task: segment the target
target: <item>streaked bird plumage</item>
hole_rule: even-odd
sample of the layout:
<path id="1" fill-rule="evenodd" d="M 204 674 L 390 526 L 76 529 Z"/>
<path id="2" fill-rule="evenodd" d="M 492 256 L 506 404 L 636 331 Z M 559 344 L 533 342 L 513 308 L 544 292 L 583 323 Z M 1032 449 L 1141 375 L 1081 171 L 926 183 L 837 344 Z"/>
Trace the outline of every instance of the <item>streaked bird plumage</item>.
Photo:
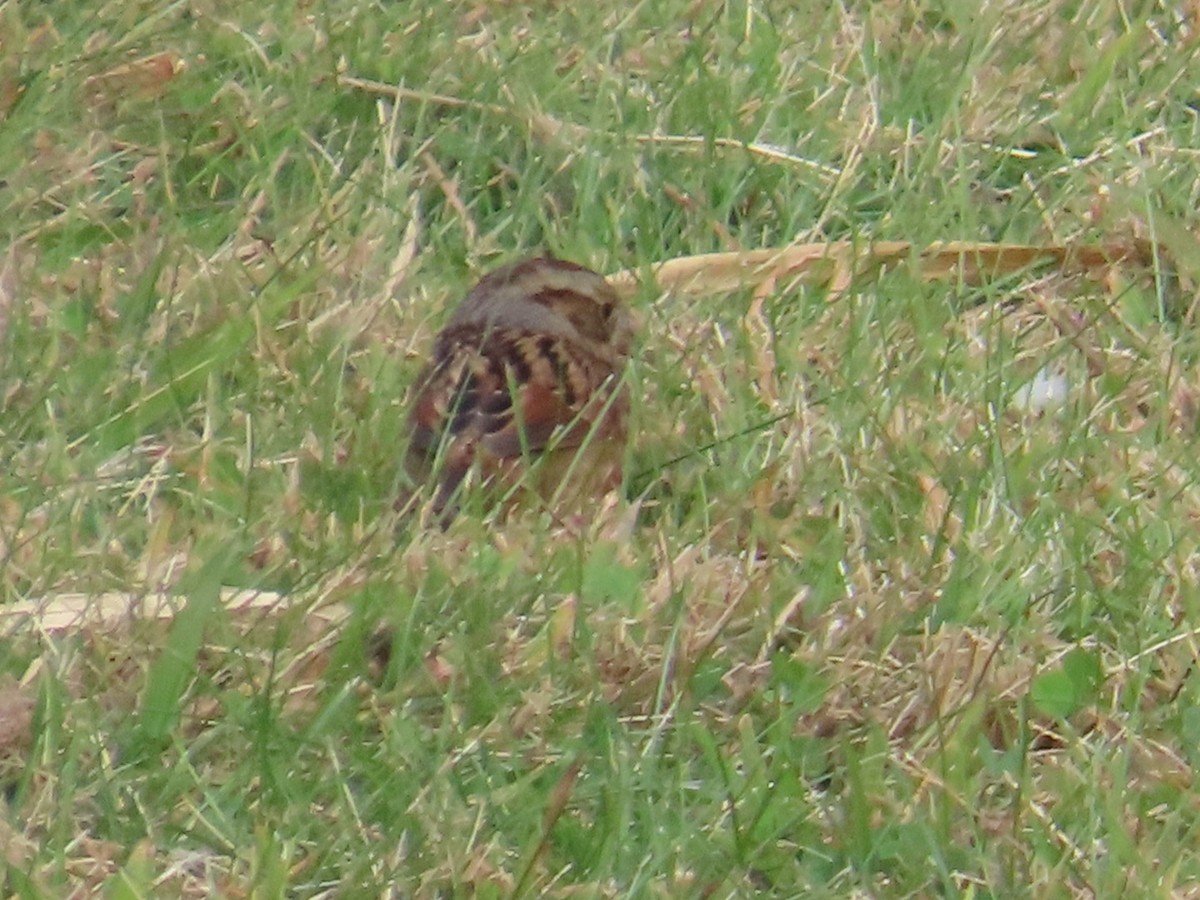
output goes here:
<path id="1" fill-rule="evenodd" d="M 629 311 L 603 276 L 564 259 L 534 258 L 500 268 L 485 276 L 466 296 L 435 340 L 431 361 L 418 380 L 410 419 L 412 430 L 407 469 L 416 481 L 435 485 L 434 512 L 445 522 L 455 513 L 455 496 L 477 472 L 490 497 L 519 485 L 533 489 L 546 501 L 556 503 L 563 497 L 601 493 L 619 485 L 626 438 L 629 398 L 622 379 L 634 328 Z"/>

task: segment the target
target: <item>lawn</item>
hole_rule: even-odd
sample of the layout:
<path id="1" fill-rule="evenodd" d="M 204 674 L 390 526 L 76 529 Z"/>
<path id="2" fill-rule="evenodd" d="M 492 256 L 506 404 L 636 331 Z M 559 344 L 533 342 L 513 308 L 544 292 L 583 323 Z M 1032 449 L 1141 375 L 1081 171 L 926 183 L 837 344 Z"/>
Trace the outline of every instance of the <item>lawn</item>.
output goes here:
<path id="1" fill-rule="evenodd" d="M 905 896 L 1200 897 L 1200 682 L 1200 341 L 1200 6 L 1135 0 L 557 3 L 329 0 L 24 2 L 0 2 L 0 897 L 900 897 Z M 453 304 L 490 267 L 548 252 L 620 277 L 641 324 L 630 372 L 632 430 L 623 489 L 565 517 L 531 505 L 506 516 L 469 506 L 445 532 L 404 511 L 407 393 Z M 835 264 L 823 277 L 697 278 L 687 291 L 660 287 L 656 266 L 705 254 L 826 245 L 861 262 L 885 241 L 913 247 L 886 265 Z M 992 247 L 1137 247 L 1139 252 L 1084 266 L 1069 256 L 1012 268 L 950 265 L 934 279 L 921 249 L 950 240 Z"/>

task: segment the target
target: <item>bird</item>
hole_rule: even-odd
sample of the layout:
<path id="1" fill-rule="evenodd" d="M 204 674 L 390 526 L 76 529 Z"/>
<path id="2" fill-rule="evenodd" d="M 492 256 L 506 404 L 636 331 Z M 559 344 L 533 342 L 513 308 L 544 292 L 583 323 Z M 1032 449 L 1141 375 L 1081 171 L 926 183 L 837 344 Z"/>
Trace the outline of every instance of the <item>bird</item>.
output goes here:
<path id="1" fill-rule="evenodd" d="M 581 265 L 552 257 L 533 257 L 504 266 L 485 275 L 466 295 L 434 340 L 431 358 L 416 381 L 409 418 L 410 442 L 405 466 L 412 481 L 433 489 L 432 512 L 445 528 L 458 512 L 463 493 L 478 483 L 486 502 L 520 496 L 531 490 L 553 509 L 563 509 L 563 501 L 595 499 L 620 485 L 628 431 L 629 390 L 624 377 L 635 329 L 632 313 L 603 275 Z"/>

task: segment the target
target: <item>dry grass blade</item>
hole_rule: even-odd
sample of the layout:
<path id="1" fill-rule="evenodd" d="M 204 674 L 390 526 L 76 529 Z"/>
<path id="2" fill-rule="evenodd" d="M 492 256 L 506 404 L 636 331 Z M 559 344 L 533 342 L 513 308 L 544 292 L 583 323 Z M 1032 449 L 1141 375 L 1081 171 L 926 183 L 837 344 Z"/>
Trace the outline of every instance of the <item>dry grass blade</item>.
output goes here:
<path id="1" fill-rule="evenodd" d="M 582 127 L 564 122 L 542 113 L 532 112 L 524 114 L 503 105 L 486 103 L 402 87 L 368 79 L 343 74 L 339 76 L 339 83 L 351 88 L 395 100 L 411 100 L 449 108 L 467 109 L 507 118 L 516 118 L 524 122 L 533 134 L 545 142 L 565 138 L 574 140 L 586 137 L 587 131 Z"/>
<path id="2" fill-rule="evenodd" d="M 535 137 L 547 143 L 559 140 L 581 141 L 594 138 L 598 131 L 539 112 L 520 113 L 516 109 L 498 104 L 491 104 L 389 84 L 342 73 L 338 82 L 344 86 L 394 100 L 413 100 L 447 108 L 468 109 L 523 121 Z M 771 162 L 788 164 L 816 174 L 826 183 L 833 183 L 843 176 L 843 170 L 801 156 L 782 147 L 755 141 L 746 141 L 725 137 L 652 133 L 634 135 L 633 140 L 642 145 L 672 147 L 702 151 L 710 147 L 740 151 Z"/>
<path id="3" fill-rule="evenodd" d="M 85 81 L 85 88 L 93 103 L 112 103 L 121 98 L 130 97 L 148 99 L 160 96 L 168 86 L 186 67 L 183 58 L 172 52 L 160 52 L 113 68 L 107 71 L 90 77 Z"/>
<path id="4" fill-rule="evenodd" d="M 834 183 L 843 173 L 840 169 L 804 158 L 783 148 L 757 142 L 748 142 L 722 137 L 711 138 L 699 136 L 660 134 L 643 134 L 634 136 L 638 143 L 648 145 L 673 146 L 696 150 L 703 150 L 710 146 L 726 149 L 741 150 L 753 156 L 759 156 L 770 161 L 790 164 L 815 172 L 827 183 Z"/>
<path id="5" fill-rule="evenodd" d="M 852 280 L 875 275 L 912 259 L 923 280 L 960 280 L 971 285 L 1045 263 L 1100 278 L 1113 266 L 1124 262 L 1147 268 L 1153 264 L 1153 246 L 1143 241 L 1114 242 L 1106 244 L 1072 245 L 1061 244 L 1027 245 L 958 241 L 932 244 L 920 251 L 907 241 L 884 241 L 863 245 L 848 241 L 796 245 L 782 248 L 704 254 L 668 260 L 652 267 L 654 280 L 664 293 L 704 296 L 751 288 L 756 292 L 774 285 L 808 284 L 827 287 L 837 294 L 846 289 Z M 624 270 L 608 276 L 619 292 L 630 296 L 643 280 L 638 271 Z"/>
<path id="6" fill-rule="evenodd" d="M 584 757 L 579 756 L 571 763 L 552 789 L 543 817 L 542 833 L 539 841 L 529 858 L 518 880 L 512 896 L 520 896 L 525 888 L 534 869 L 543 857 L 549 845 L 552 829 L 563 813 L 573 793 L 575 786 L 584 764 Z"/>
<path id="7" fill-rule="evenodd" d="M 56 635 L 87 629 L 117 628 L 132 621 L 172 620 L 182 606 L 182 598 L 163 591 L 149 591 L 142 593 L 113 592 L 92 594 L 66 593 L 33 600 L 20 601 L 0 606 L 0 637 L 10 637 L 23 632 Z M 226 588 L 221 591 L 220 602 L 226 613 L 238 617 L 250 618 L 258 614 L 281 614 L 309 603 L 311 598 L 298 598 L 269 591 Z M 309 611 L 309 615 L 329 624 L 343 620 L 348 612 L 339 605 L 330 604 Z"/>

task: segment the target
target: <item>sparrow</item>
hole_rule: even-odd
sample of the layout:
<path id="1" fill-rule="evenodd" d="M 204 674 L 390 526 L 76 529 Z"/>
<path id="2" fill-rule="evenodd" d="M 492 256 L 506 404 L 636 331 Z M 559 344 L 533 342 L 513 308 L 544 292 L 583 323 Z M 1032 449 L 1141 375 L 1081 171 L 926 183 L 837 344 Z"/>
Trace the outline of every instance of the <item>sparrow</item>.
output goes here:
<path id="1" fill-rule="evenodd" d="M 564 497 L 595 497 L 621 484 L 630 397 L 623 378 L 634 330 L 631 313 L 605 278 L 591 269 L 563 260 L 539 256 L 491 271 L 470 290 L 435 339 L 431 360 L 417 379 L 410 414 L 410 440 L 406 469 L 415 482 L 433 486 L 433 512 L 445 527 L 456 513 L 459 494 L 470 484 L 482 485 L 487 499 L 508 498 L 530 488 L 554 509 Z"/>

